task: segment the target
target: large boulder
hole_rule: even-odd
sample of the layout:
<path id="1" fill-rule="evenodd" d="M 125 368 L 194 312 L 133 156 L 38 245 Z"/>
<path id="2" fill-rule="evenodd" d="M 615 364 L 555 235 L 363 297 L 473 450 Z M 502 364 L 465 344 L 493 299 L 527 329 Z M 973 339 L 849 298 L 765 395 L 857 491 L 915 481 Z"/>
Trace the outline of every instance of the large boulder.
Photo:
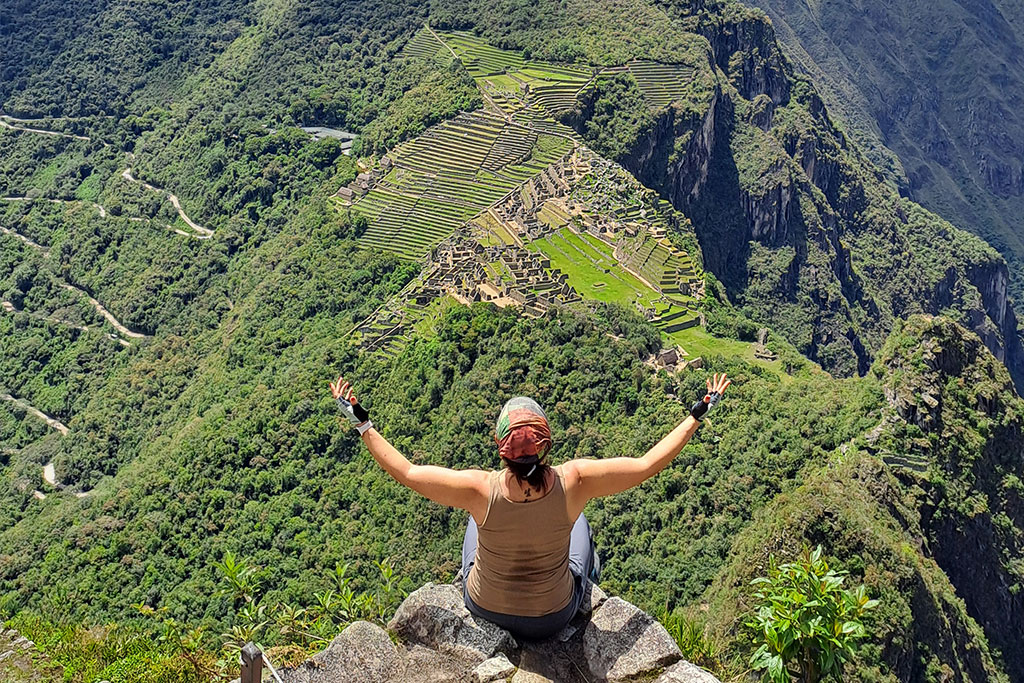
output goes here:
<path id="1" fill-rule="evenodd" d="M 453 585 L 428 583 L 406 597 L 388 626 L 404 643 L 414 643 L 478 663 L 490 658 L 499 652 L 510 653 L 517 649 L 517 644 L 509 632 L 491 623 L 473 616 L 465 606 L 461 592 Z"/>
<path id="2" fill-rule="evenodd" d="M 341 681 L 360 681 L 364 683 L 385 683 L 392 680 L 402 663 L 402 656 L 386 631 L 378 626 L 364 621 L 358 621 L 353 623 L 332 640 L 328 648 L 293 668 L 286 668 L 279 672 L 283 683 L 337 683 Z"/>
<path id="3" fill-rule="evenodd" d="M 503 653 L 499 653 L 498 655 L 487 660 L 478 665 L 473 671 L 473 678 L 476 683 L 491 683 L 499 680 L 504 681 L 516 671 L 516 668 Z"/>
<path id="4" fill-rule="evenodd" d="M 325 651 L 299 666 L 281 673 L 284 683 L 330 683 L 349 681 L 376 683 L 461 683 L 510 680 L 514 683 L 620 683 L 642 680 L 658 683 L 719 683 L 710 673 L 682 660 L 680 649 L 661 624 L 633 605 L 617 597 L 608 597 L 598 586 L 590 585 L 580 612 L 561 633 L 544 641 L 517 643 L 508 631 L 474 616 L 465 608 L 461 591 L 455 586 L 428 583 L 407 597 L 388 626 L 401 643 L 396 646 L 383 629 L 365 622 L 357 622 L 341 633 Z"/>
<path id="5" fill-rule="evenodd" d="M 583 652 L 587 666 L 594 678 L 603 681 L 623 681 L 658 670 L 681 660 L 682 655 L 677 644 L 662 625 L 649 615 L 630 603 L 616 596 L 606 600 L 593 614 L 583 633 Z"/>

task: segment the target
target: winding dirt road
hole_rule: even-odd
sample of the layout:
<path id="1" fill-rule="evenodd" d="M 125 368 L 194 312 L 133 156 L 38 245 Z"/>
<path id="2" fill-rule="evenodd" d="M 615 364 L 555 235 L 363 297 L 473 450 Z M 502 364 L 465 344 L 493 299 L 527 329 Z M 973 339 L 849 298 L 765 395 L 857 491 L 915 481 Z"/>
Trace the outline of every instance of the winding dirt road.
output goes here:
<path id="1" fill-rule="evenodd" d="M 49 254 L 49 248 L 41 245 L 35 242 L 29 238 L 14 230 L 0 226 L 0 233 L 8 234 L 17 238 L 34 248 L 41 251 L 45 254 Z"/>
<path id="2" fill-rule="evenodd" d="M 23 196 L 7 196 L 5 197 L 0 197 L 0 201 L 13 202 L 32 202 L 36 201 L 60 204 L 86 204 L 95 207 L 103 218 L 107 217 L 108 213 L 105 207 L 99 203 L 82 200 L 75 200 L 44 198 L 38 198 Z"/>
<path id="3" fill-rule="evenodd" d="M 88 326 L 75 323 L 62 319 L 48 316 L 38 313 L 26 311 L 20 311 L 14 306 L 12 302 L 6 301 L 0 301 L 0 306 L 7 312 L 12 314 L 17 313 L 22 313 L 29 316 L 49 322 L 84 331 L 90 330 Z"/>
<path id="4" fill-rule="evenodd" d="M 4 127 L 13 130 L 38 134 L 62 137 L 86 141 L 91 141 L 90 137 L 41 129 L 26 127 L 12 124 L 10 121 L 20 121 L 7 116 L 0 116 L 0 127 Z"/>
<path id="5" fill-rule="evenodd" d="M 152 336 L 130 330 L 122 324 L 98 301 L 90 295 L 85 290 L 65 282 L 60 282 L 61 286 L 69 290 L 74 291 L 86 297 L 96 310 L 121 334 L 130 338 L 137 339 L 147 339 Z M 49 249 L 33 241 L 17 232 L 0 226 L 0 232 L 17 237 L 33 247 L 41 251 L 45 254 L 49 254 Z M 128 345 L 124 340 L 120 340 L 124 345 Z"/>
<path id="6" fill-rule="evenodd" d="M 139 184 L 149 190 L 163 194 L 165 194 L 178 213 L 182 220 L 191 228 L 199 234 L 194 236 L 201 239 L 208 239 L 213 236 L 214 232 L 209 229 L 194 222 L 184 211 L 177 196 L 163 189 L 135 178 L 131 172 L 131 168 L 127 167 L 121 174 L 124 179 Z M 182 231 L 176 230 L 177 233 L 188 235 Z"/>
<path id="7" fill-rule="evenodd" d="M 147 339 L 152 337 L 143 333 L 133 331 L 122 324 L 97 300 L 84 290 L 68 283 L 60 283 L 63 287 L 71 291 L 74 291 L 84 296 L 103 317 L 121 334 L 127 337 L 135 339 Z"/>
<path id="8" fill-rule="evenodd" d="M 12 396 L 9 394 L 1 394 L 0 399 L 13 403 L 17 405 L 27 412 L 44 421 L 52 428 L 64 435 L 69 434 L 69 428 L 59 421 L 44 413 L 25 401 Z"/>

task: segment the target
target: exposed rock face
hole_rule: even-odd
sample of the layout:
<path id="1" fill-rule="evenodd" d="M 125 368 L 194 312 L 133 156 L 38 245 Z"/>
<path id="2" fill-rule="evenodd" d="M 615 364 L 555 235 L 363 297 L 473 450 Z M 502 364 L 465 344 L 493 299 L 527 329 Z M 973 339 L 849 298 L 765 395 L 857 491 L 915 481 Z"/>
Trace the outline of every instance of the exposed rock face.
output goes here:
<path id="1" fill-rule="evenodd" d="M 900 331 L 914 343 L 889 343 L 879 359 L 880 371 L 887 373 L 884 389 L 890 412 L 882 427 L 882 441 L 905 444 L 902 459 L 915 458 L 934 467 L 929 477 L 914 477 L 911 472 L 901 472 L 921 493 L 918 503 L 928 548 L 966 605 L 967 611 L 984 629 L 991 645 L 1002 653 L 1003 664 L 1012 681 L 1024 677 L 1024 651 L 1020 647 L 1020 634 L 1024 632 L 1024 601 L 1014 564 L 1024 553 L 1024 497 L 1019 494 L 1019 483 L 1024 477 L 1024 413 L 1021 401 L 1013 392 L 1009 375 L 978 339 L 948 319 L 917 316 L 903 324 Z"/>
<path id="2" fill-rule="evenodd" d="M 619 597 L 608 598 L 600 588 L 592 585 L 580 613 L 561 633 L 546 641 L 518 643 L 506 630 L 472 616 L 464 606 L 460 587 L 428 583 L 410 595 L 400 606 L 388 627 L 402 643 L 396 646 L 381 627 L 357 621 L 338 636 L 325 651 L 297 667 L 280 672 L 285 683 L 320 683 L 348 681 L 407 683 L 430 681 L 437 683 L 511 681 L 515 683 L 564 683 L 623 682 L 641 679 L 672 683 L 719 683 L 711 674 L 683 660 L 678 647 L 663 627 L 649 615 Z"/>
<path id="3" fill-rule="evenodd" d="M 392 680 L 394 675 L 398 672 L 402 661 L 398 650 L 386 631 L 368 622 L 359 621 L 352 624 L 336 637 L 326 649 L 293 669 L 282 670 L 280 674 L 284 683 L 332 683 L 357 680 L 367 683 L 381 683 Z"/>
<path id="4" fill-rule="evenodd" d="M 1024 383 L 1024 353 L 1009 299 L 1007 265 L 994 250 L 902 198 L 831 119 L 813 85 L 794 72 L 779 50 L 772 27 L 761 14 L 738 12 L 723 21 L 697 1 L 684 10 L 709 43 L 710 70 L 685 106 L 670 106 L 658 112 L 655 125 L 633 142 L 619 162 L 649 187 L 656 188 L 692 221 L 707 268 L 725 287 L 729 297 L 757 321 L 771 325 L 799 349 L 835 375 L 865 373 L 896 319 L 920 312 L 936 315 L 955 309 L 958 321 L 977 333 L 993 353 L 1007 364 L 1019 387 Z M 584 134 L 585 120 L 571 121 Z"/>
<path id="5" fill-rule="evenodd" d="M 513 651 L 517 645 L 508 632 L 489 622 L 475 618 L 465 607 L 462 594 L 455 586 L 428 583 L 408 596 L 397 611 L 389 626 L 403 642 L 411 642 L 475 662 L 481 662 L 500 652 Z"/>
<path id="6" fill-rule="evenodd" d="M 589 669 L 597 680 L 626 680 L 650 671 L 653 666 L 666 666 L 678 661 L 680 656 L 678 647 L 665 629 L 649 615 L 617 596 L 607 600 L 593 616 L 585 628 L 583 635 L 583 649 Z"/>

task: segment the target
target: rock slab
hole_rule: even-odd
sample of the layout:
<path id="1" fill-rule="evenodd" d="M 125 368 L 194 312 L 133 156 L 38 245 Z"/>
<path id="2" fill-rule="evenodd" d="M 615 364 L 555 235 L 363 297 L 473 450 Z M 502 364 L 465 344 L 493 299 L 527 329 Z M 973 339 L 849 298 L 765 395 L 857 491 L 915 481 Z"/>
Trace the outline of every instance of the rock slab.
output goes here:
<path id="1" fill-rule="evenodd" d="M 283 669 L 279 672 L 283 683 L 337 683 L 341 681 L 359 681 L 363 683 L 385 683 L 391 680 L 402 663 L 401 655 L 386 631 L 375 625 L 362 620 L 353 623 L 332 640 L 327 648 L 310 659 L 293 668 Z"/>
<path id="2" fill-rule="evenodd" d="M 682 659 L 681 651 L 666 629 L 652 617 L 627 601 L 617 597 L 607 599 L 593 614 L 583 633 L 583 652 L 586 663 L 594 679 L 613 683 L 626 680 L 661 669 Z"/>
<path id="3" fill-rule="evenodd" d="M 428 583 L 407 597 L 388 626 L 401 643 L 396 646 L 383 628 L 364 622 L 356 622 L 340 634 L 327 649 L 298 666 L 281 672 L 283 683 L 333 683 L 353 680 L 368 683 L 487 683 L 510 680 L 514 683 L 623 683 L 640 680 L 656 683 L 720 683 L 713 675 L 683 660 L 680 650 L 663 626 L 649 615 L 623 599 L 607 596 L 599 587 L 590 585 L 579 613 L 559 635 L 543 641 L 518 643 L 507 630 L 473 616 L 464 606 L 462 592 L 455 586 Z"/>
<path id="4" fill-rule="evenodd" d="M 686 661 L 680 661 L 667 668 L 653 683 L 720 683 L 718 679 L 709 672 L 702 668 Z"/>
<path id="5" fill-rule="evenodd" d="M 494 681 L 505 680 L 515 672 L 516 668 L 509 660 L 505 654 L 501 653 L 496 656 L 484 661 L 473 670 L 473 676 L 475 683 L 491 683 Z"/>
<path id="6" fill-rule="evenodd" d="M 428 583 L 409 595 L 399 608 L 388 626 L 403 642 L 418 644 L 479 663 L 501 652 L 509 653 L 517 650 L 517 643 L 509 632 L 491 623 L 473 616 L 465 606 L 461 592 L 454 585 Z"/>

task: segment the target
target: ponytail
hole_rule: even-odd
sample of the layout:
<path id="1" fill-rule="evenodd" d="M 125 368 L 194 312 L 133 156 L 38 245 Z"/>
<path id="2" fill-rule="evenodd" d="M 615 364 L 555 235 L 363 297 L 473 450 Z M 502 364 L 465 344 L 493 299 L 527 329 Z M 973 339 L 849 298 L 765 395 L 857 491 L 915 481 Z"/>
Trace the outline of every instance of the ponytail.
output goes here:
<path id="1" fill-rule="evenodd" d="M 528 458 L 525 463 L 523 460 L 511 460 L 503 458 L 504 464 L 522 486 L 524 482 L 531 487 L 543 491 L 545 486 L 547 472 L 552 468 L 540 458 Z"/>

